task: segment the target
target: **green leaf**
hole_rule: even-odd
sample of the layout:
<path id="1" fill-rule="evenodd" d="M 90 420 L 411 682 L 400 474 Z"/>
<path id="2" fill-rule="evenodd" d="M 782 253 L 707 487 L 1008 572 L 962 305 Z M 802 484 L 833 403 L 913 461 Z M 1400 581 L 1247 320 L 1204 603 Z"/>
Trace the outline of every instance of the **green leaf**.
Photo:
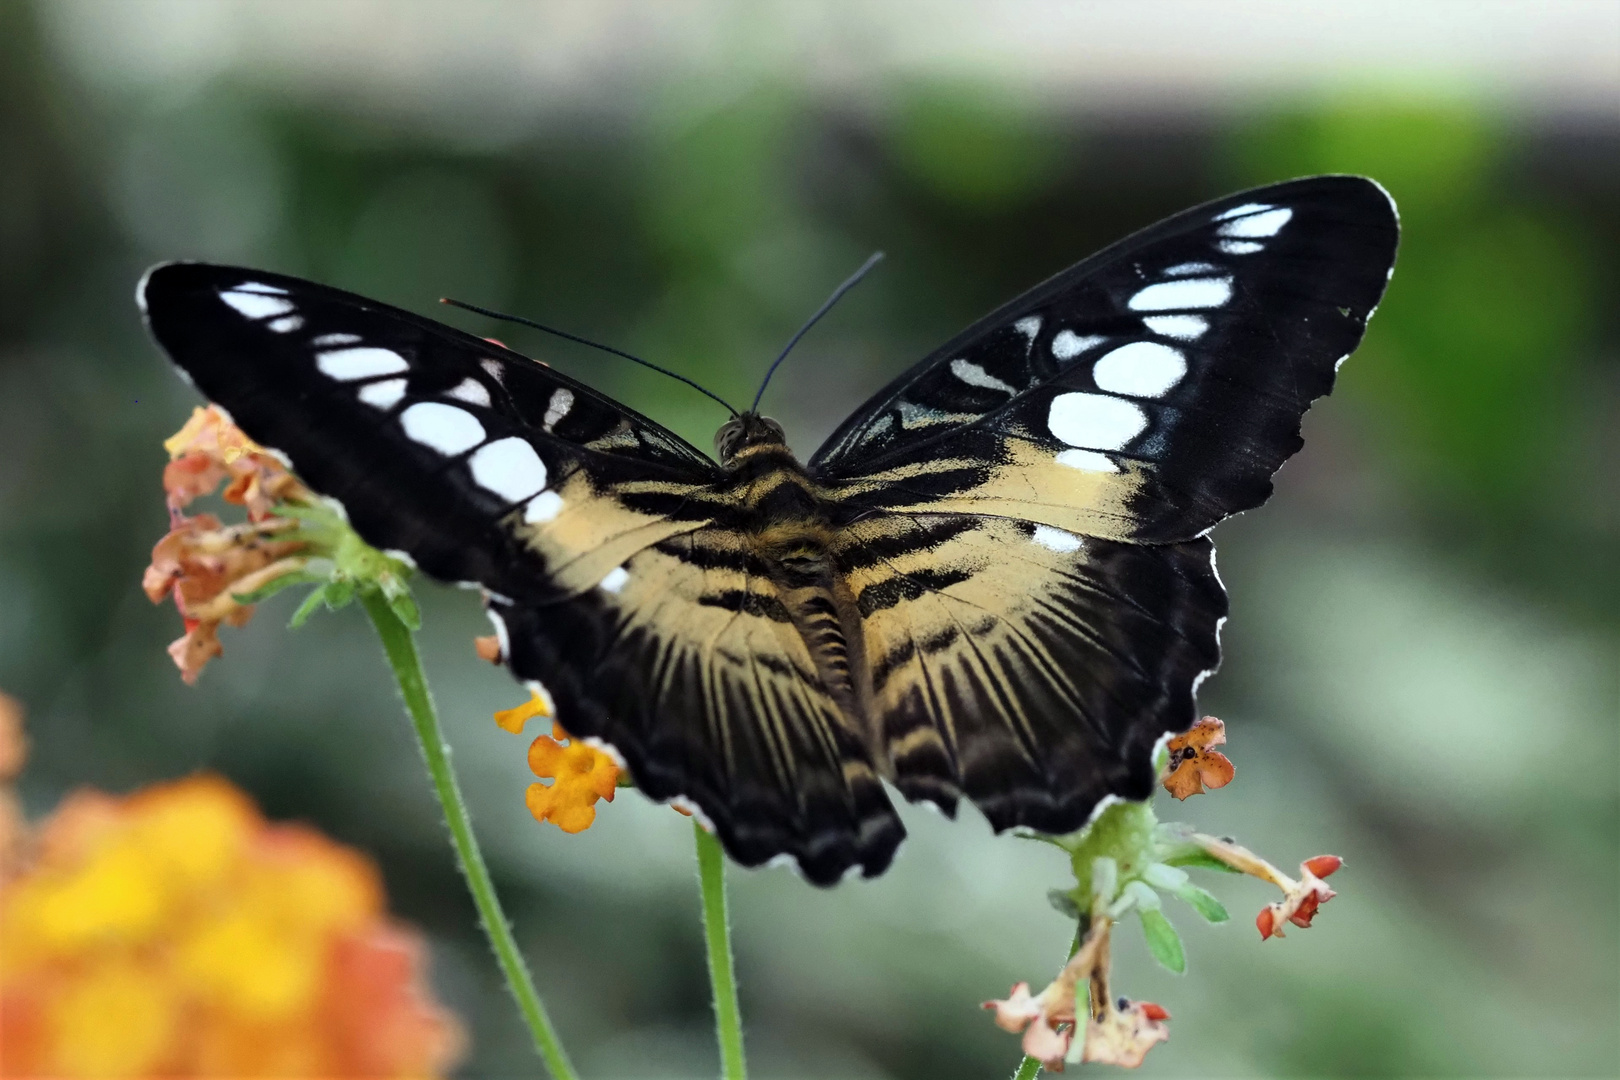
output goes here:
<path id="1" fill-rule="evenodd" d="M 1081 914 L 1080 909 L 1074 898 L 1069 892 L 1058 889 L 1052 889 L 1047 892 L 1047 897 L 1052 907 L 1060 913 L 1070 918 L 1078 920 Z"/>
<path id="2" fill-rule="evenodd" d="M 352 602 L 355 596 L 355 586 L 352 580 L 346 579 L 337 579 L 329 582 L 324 591 L 325 602 L 329 610 L 334 611 L 340 610 Z"/>
<path id="3" fill-rule="evenodd" d="M 421 627 L 421 619 L 418 607 L 410 593 L 406 591 L 402 591 L 397 594 L 388 598 L 389 606 L 399 620 L 412 631 L 418 631 Z"/>
<path id="4" fill-rule="evenodd" d="M 1241 872 L 1200 849 L 1188 849 L 1165 856 L 1161 861 L 1169 866 L 1181 866 L 1202 868 L 1237 874 Z"/>
<path id="5" fill-rule="evenodd" d="M 232 593 L 232 598 L 243 605 L 257 604 L 291 586 L 303 584 L 319 584 L 325 580 L 324 576 L 306 572 L 299 572 L 281 575 L 257 589 L 243 593 Z"/>
<path id="6" fill-rule="evenodd" d="M 311 590 L 294 613 L 289 623 L 289 629 L 297 629 L 303 625 L 319 606 L 323 603 L 327 589 L 327 584 L 322 584 Z"/>
<path id="7" fill-rule="evenodd" d="M 1218 923 L 1228 921 L 1230 916 L 1223 904 L 1211 893 L 1194 884 L 1187 883 L 1174 890 L 1174 894 L 1194 908 L 1202 916 L 1211 923 Z"/>
<path id="8" fill-rule="evenodd" d="M 1156 960 L 1166 969 L 1178 974 L 1185 973 L 1185 954 L 1179 935 L 1161 911 L 1140 908 L 1139 914 L 1147 945 Z"/>

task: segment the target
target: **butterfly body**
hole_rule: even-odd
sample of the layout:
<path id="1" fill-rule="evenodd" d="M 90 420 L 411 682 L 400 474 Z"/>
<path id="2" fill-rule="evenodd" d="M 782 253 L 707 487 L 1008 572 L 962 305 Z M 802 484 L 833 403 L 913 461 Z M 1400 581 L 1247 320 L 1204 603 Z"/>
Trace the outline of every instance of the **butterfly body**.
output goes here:
<path id="1" fill-rule="evenodd" d="M 998 830 L 1017 825 L 1060 834 L 1080 827 L 1104 797 L 1146 797 L 1155 740 L 1194 721 L 1196 687 L 1216 668 L 1227 603 L 1207 533 L 1222 518 L 1264 502 L 1275 470 L 1301 446 L 1300 418 L 1359 340 L 1392 270 L 1398 230 L 1392 203 L 1377 185 L 1356 177 L 1314 177 L 1241 193 L 1169 218 L 1074 266 L 963 331 L 858 408 L 804 464 L 793 458 L 779 424 L 748 412 L 721 427 L 713 460 L 658 425 L 553 368 L 429 319 L 301 279 L 232 267 L 172 263 L 152 270 L 139 291 L 152 333 L 184 372 L 255 440 L 285 452 L 308 485 L 341 503 L 370 544 L 407 553 L 432 577 L 481 586 L 513 674 L 545 688 L 569 732 L 613 747 L 649 798 L 683 800 L 708 819 L 733 857 L 751 866 L 785 855 L 817 884 L 884 870 L 905 833 L 885 785 L 951 813 L 967 798 Z"/>

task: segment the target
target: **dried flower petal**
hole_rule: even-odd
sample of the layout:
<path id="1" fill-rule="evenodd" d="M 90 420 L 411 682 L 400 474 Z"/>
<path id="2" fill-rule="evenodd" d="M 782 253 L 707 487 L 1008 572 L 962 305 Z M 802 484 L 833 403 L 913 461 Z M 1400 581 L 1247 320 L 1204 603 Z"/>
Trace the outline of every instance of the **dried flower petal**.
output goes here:
<path id="1" fill-rule="evenodd" d="M 223 652 L 216 633 L 221 622 L 242 626 L 250 619 L 253 609 L 235 598 L 257 590 L 280 577 L 303 570 L 308 560 L 295 554 L 305 547 L 302 542 L 277 540 L 274 535 L 296 523 L 282 519 L 225 527 L 210 513 L 189 517 L 177 514 L 174 527 L 153 547 L 152 560 L 143 577 L 143 588 L 155 604 L 171 596 L 185 621 L 186 634 L 168 648 L 186 683 L 194 683 L 209 660 Z"/>
<path id="2" fill-rule="evenodd" d="M 1235 776 L 1235 767 L 1226 756 L 1212 749 L 1226 742 L 1223 722 L 1213 717 L 1205 717 L 1187 731 L 1169 740 L 1167 747 L 1169 754 L 1168 771 L 1161 783 L 1179 801 L 1189 796 L 1225 786 Z"/>
<path id="3" fill-rule="evenodd" d="M 163 444 L 172 457 L 163 475 L 171 509 L 179 511 L 198 496 L 212 493 L 222 481 L 230 480 L 222 496 L 227 502 L 247 506 L 250 520 L 259 521 L 268 516 L 273 505 L 284 501 L 311 502 L 314 497 L 287 469 L 280 460 L 243 434 L 216 405 L 197 408 L 182 429 Z"/>
<path id="4" fill-rule="evenodd" d="M 540 778 L 553 780 L 551 784 L 533 784 L 527 790 L 525 803 L 538 821 L 551 821 L 565 832 L 576 833 L 589 828 L 596 816 L 595 803 L 600 799 L 613 800 L 620 771 L 611 756 L 598 749 L 571 738 L 560 726 L 554 723 L 552 737 L 539 737 L 531 744 L 528 759 L 531 770 Z"/>
<path id="5" fill-rule="evenodd" d="M 1263 940 L 1272 937 L 1284 937 L 1282 926 L 1286 921 L 1303 928 L 1309 928 L 1321 904 L 1333 898 L 1337 894 L 1320 879 L 1336 870 L 1343 864 L 1338 856 L 1318 856 L 1301 865 L 1301 879 L 1298 883 L 1288 882 L 1283 899 L 1266 907 L 1257 918 L 1257 925 Z M 1323 869 L 1324 873 L 1319 875 L 1312 867 Z"/>
<path id="6" fill-rule="evenodd" d="M 1148 1002 L 1131 1003 L 1122 999 L 1118 1008 L 1111 1002 L 1101 1017 L 1088 1017 L 1082 1060 L 1131 1068 L 1139 1067 L 1154 1044 L 1168 1040 L 1169 1034 L 1165 1021 L 1170 1016 L 1162 1007 Z"/>

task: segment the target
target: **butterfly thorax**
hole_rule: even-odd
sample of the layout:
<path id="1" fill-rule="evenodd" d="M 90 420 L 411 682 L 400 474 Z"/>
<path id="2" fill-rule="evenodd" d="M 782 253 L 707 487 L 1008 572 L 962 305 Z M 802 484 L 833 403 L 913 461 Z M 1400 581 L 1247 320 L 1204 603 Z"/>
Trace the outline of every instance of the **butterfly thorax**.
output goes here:
<path id="1" fill-rule="evenodd" d="M 853 596 L 831 553 L 836 530 L 819 487 L 787 446 L 780 425 L 767 418 L 746 414 L 726 424 L 716 436 L 716 447 L 734 494 L 746 511 L 745 533 L 755 555 L 767 570 L 785 614 L 805 644 L 822 682 L 849 722 L 853 734 L 867 743 L 875 737 L 868 719 L 871 693 L 862 644 L 861 622 Z"/>

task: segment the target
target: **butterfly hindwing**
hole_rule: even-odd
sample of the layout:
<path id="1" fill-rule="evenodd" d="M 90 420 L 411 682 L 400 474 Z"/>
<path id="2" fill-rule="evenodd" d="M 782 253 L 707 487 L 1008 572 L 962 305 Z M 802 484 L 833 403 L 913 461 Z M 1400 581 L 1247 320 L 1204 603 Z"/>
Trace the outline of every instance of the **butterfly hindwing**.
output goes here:
<path id="1" fill-rule="evenodd" d="M 844 489 L 852 506 L 929 512 L 954 511 L 1016 517 L 1088 535 L 1157 544 L 1195 537 L 1229 514 L 1259 505 L 1270 494 L 1272 473 L 1300 446 L 1299 421 L 1312 400 L 1330 391 L 1337 366 L 1356 346 L 1389 278 L 1398 232 L 1393 205 L 1380 187 L 1364 178 L 1327 175 L 1241 193 L 1177 215 L 1083 261 L 977 323 L 899 377 L 847 420 L 810 460 L 811 471 Z"/>
<path id="2" fill-rule="evenodd" d="M 1020 825 L 1060 834 L 1078 828 L 1103 796 L 1146 798 L 1152 788 L 1151 746 L 1164 730 L 1186 728 L 1194 718 L 1193 688 L 1219 661 L 1217 632 L 1227 610 L 1208 539 L 1151 546 L 1084 537 L 1043 525 L 1001 518 L 921 514 L 872 516 L 845 529 L 839 553 L 861 612 L 875 707 L 897 787 L 911 799 L 927 798 L 950 812 L 959 793 L 970 797 L 997 829 Z"/>

